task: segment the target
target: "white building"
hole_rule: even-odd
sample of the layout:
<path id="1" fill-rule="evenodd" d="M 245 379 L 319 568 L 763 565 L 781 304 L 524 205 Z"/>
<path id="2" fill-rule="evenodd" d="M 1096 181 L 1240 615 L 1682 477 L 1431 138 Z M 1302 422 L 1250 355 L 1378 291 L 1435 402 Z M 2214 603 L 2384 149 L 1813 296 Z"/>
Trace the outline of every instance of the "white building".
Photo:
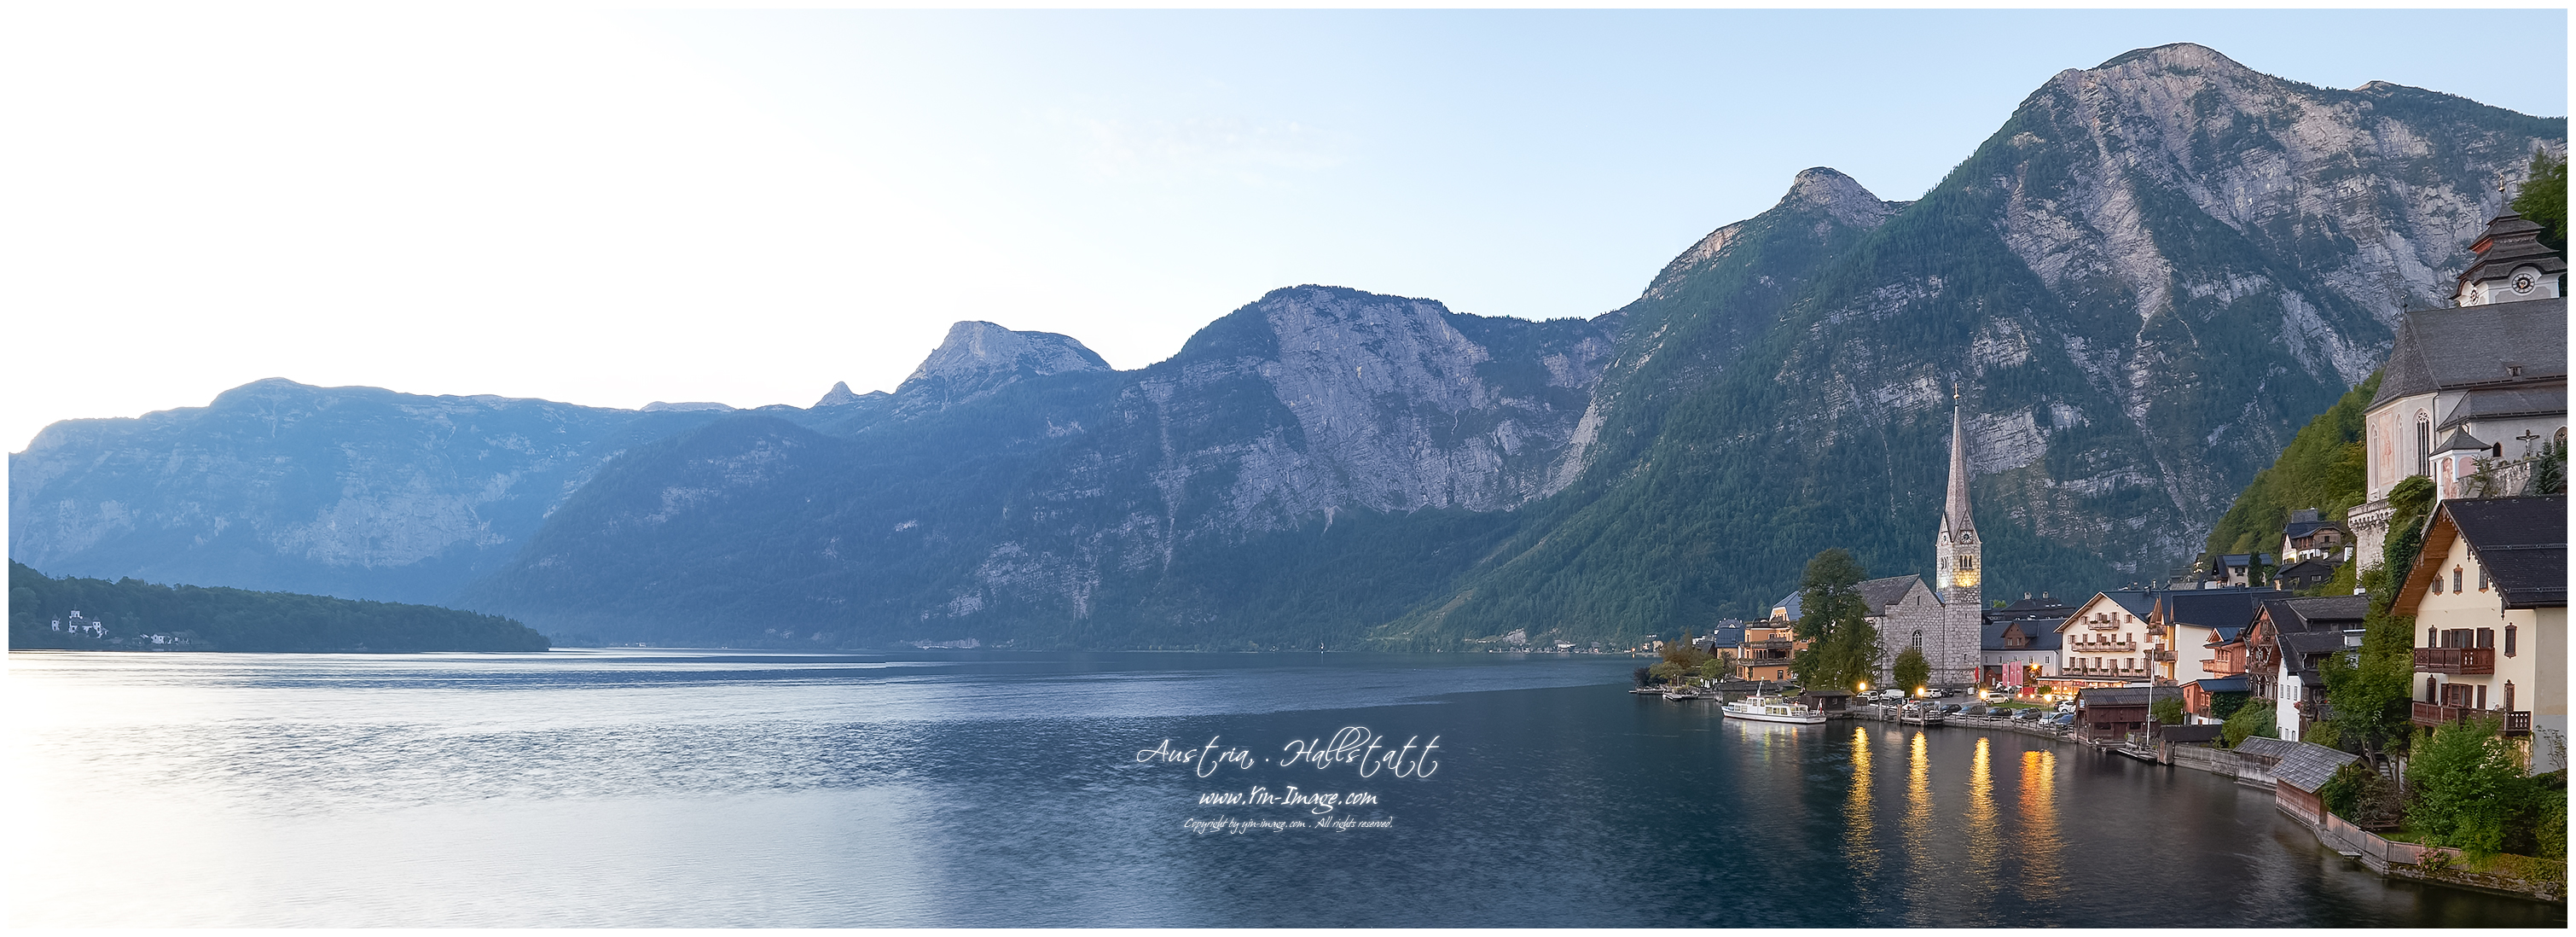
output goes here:
<path id="1" fill-rule="evenodd" d="M 2365 501 L 2348 514 L 2360 564 L 2377 566 L 2393 511 L 2386 500 L 2391 489 L 2409 476 L 2442 474 L 2435 482 L 2442 497 L 2461 497 L 2479 458 L 2502 463 L 2531 457 L 2544 445 L 2567 439 L 2567 308 L 2557 286 L 2565 261 L 2537 242 L 2538 226 L 2508 213 L 2494 219 L 2472 248 L 2479 258 L 2459 276 L 2454 308 L 2405 312 L 2378 389 L 2365 414 Z M 2483 491 L 2486 496 L 2517 491 Z"/>

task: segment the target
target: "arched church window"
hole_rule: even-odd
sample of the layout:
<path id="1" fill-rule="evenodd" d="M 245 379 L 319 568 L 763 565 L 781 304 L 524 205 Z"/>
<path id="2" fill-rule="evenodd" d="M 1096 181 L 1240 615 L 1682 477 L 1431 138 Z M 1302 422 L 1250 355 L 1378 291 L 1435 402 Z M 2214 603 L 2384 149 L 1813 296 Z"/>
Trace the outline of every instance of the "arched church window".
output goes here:
<path id="1" fill-rule="evenodd" d="M 1923 640 L 1923 633 L 1919 628 L 1913 632 L 1912 639 L 1912 645 L 1914 649 L 1918 651 L 1922 648 Z"/>
<path id="2" fill-rule="evenodd" d="M 2431 476 L 2430 466 L 2431 424 L 2426 413 L 2418 411 L 2416 425 L 2416 475 Z"/>

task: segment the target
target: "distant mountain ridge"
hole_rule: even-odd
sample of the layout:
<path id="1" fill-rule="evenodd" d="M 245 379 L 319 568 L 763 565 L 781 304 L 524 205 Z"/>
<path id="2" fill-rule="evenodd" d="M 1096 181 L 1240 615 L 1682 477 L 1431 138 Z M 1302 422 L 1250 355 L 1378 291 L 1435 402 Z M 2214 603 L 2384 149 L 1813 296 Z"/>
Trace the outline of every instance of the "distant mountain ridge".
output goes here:
<path id="1" fill-rule="evenodd" d="M 896 391 L 859 394 L 839 383 L 811 408 L 637 412 L 262 382 L 193 411 L 60 424 L 11 461 L 12 555 L 52 571 L 406 598 L 429 595 L 611 639 L 806 646 L 949 640 L 1083 647 L 1451 646 L 1518 630 L 1535 640 L 1620 641 L 1761 611 L 1820 547 L 1847 546 L 1881 576 L 1928 569 L 1954 391 L 1967 407 L 1991 589 L 2065 592 L 2130 582 L 2192 552 L 2235 493 L 2293 434 L 2378 364 L 2399 308 L 2435 305 L 2500 198 L 2492 183 L 2542 146 L 2564 151 L 2565 123 L 2381 82 L 2342 92 L 2263 76 L 2200 46 L 2174 44 L 2054 76 L 1932 192 L 1894 202 L 1823 166 L 1798 174 L 1777 206 L 1690 245 L 1620 311 L 1538 323 L 1455 314 L 1436 302 L 1316 285 L 1277 290 L 1208 324 L 1168 361 L 1121 373 L 1070 337 L 962 321 Z"/>

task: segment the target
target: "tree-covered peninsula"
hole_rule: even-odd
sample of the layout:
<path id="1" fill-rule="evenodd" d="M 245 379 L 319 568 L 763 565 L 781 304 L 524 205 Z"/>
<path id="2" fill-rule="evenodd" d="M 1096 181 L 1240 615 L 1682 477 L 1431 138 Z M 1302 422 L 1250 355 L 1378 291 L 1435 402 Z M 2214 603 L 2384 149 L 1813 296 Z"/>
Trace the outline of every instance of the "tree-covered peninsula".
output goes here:
<path id="1" fill-rule="evenodd" d="M 547 638 L 510 618 L 422 605 L 355 600 L 291 593 L 148 583 L 133 579 L 52 578 L 15 560 L 10 562 L 9 649 L 192 650 L 292 652 L 542 651 L 550 647 Z"/>

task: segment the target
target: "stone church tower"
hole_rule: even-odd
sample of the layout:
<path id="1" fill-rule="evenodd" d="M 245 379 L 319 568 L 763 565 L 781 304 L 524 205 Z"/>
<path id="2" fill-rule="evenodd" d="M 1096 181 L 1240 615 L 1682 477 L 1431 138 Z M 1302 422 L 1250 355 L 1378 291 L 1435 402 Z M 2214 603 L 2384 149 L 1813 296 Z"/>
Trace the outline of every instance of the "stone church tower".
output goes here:
<path id="1" fill-rule="evenodd" d="M 1943 622 L 1936 640 L 1926 640 L 1924 650 L 1931 667 L 1931 682 L 1937 685 L 1962 686 L 1975 683 L 1979 671 L 1982 626 L 1981 547 L 1971 514 L 1969 481 L 1971 476 L 1961 405 L 1954 390 L 1953 434 L 1945 509 L 1936 538 L 1937 573 L 1935 586 L 1943 605 Z"/>

